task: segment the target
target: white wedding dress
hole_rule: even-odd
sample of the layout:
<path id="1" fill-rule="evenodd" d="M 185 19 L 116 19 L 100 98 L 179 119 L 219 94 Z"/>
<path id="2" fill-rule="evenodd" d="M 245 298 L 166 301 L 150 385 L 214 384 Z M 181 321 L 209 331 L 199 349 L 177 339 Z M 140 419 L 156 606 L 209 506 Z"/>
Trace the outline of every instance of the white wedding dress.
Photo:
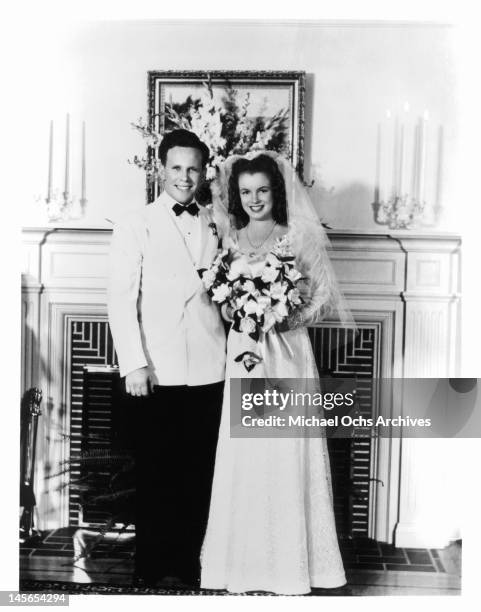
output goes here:
<path id="1" fill-rule="evenodd" d="M 344 585 L 346 581 L 338 544 L 334 518 L 328 452 L 325 438 L 230 438 L 230 378 L 257 378 L 267 376 L 291 378 L 317 378 L 318 374 L 307 330 L 302 327 L 280 333 L 272 330 L 263 336 L 257 345 L 248 335 L 231 330 L 228 339 L 225 394 L 217 450 L 209 518 L 201 558 L 201 587 L 211 589 L 225 589 L 231 592 L 266 591 L 282 594 L 307 594 L 312 587 L 332 588 Z M 265 265 L 266 254 L 252 257 L 236 248 L 232 267 L 238 266 L 254 275 Z M 236 362 L 235 357 L 247 350 L 255 350 L 263 359 L 249 373 L 242 362 Z"/>

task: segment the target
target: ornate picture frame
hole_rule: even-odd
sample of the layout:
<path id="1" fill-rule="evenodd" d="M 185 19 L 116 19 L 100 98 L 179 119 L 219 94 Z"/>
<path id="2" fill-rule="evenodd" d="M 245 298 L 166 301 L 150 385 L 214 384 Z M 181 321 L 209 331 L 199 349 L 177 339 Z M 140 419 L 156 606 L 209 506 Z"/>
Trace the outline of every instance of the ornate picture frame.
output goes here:
<path id="1" fill-rule="evenodd" d="M 305 71 L 237 71 L 223 70 L 201 71 L 169 71 L 148 71 L 148 123 L 158 134 L 180 127 L 193 128 L 195 122 L 202 122 L 203 116 L 214 125 L 210 131 L 213 142 L 222 142 L 222 146 L 209 146 L 214 156 L 235 153 L 244 153 L 253 148 L 264 148 L 278 151 L 291 161 L 301 178 L 303 178 L 304 150 L 305 76 Z M 149 202 L 156 197 L 153 186 L 149 195 Z M 155 150 L 149 153 L 155 155 Z"/>

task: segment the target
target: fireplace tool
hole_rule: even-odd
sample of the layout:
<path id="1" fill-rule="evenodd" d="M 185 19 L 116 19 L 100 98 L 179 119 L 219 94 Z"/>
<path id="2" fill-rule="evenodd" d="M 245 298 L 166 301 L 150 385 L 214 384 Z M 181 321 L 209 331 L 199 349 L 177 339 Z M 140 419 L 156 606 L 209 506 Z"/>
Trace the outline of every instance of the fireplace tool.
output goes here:
<path id="1" fill-rule="evenodd" d="M 22 403 L 21 420 L 21 450 L 20 473 L 21 477 L 20 492 L 20 506 L 24 508 L 20 520 L 19 542 L 23 543 L 41 538 L 41 533 L 34 527 L 34 511 L 36 504 L 35 496 L 33 486 L 35 464 L 36 446 L 38 423 L 38 418 L 41 414 L 40 405 L 42 398 L 42 391 L 35 387 L 28 390 L 25 395 Z"/>

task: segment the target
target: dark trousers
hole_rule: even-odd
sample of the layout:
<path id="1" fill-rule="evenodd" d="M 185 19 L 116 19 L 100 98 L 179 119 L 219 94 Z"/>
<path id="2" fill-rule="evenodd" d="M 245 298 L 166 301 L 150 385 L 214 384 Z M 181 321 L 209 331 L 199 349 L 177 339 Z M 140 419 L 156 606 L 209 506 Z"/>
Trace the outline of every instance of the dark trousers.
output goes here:
<path id="1" fill-rule="evenodd" d="M 136 552 L 135 567 L 137 575 L 150 579 L 158 579 L 168 575 L 192 580 L 200 576 L 199 556 L 207 523 L 224 382 L 207 385 L 194 387 L 182 386 L 156 386 L 151 396 L 139 398 L 129 396 L 126 407 L 129 412 L 128 419 L 132 427 L 133 446 L 136 465 Z"/>

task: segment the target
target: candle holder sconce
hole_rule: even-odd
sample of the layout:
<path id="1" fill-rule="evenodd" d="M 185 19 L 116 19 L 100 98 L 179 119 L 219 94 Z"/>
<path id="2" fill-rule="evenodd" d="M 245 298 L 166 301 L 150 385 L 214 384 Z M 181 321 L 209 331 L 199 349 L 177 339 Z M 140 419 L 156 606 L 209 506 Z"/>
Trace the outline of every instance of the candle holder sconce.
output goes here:
<path id="1" fill-rule="evenodd" d="M 76 220 L 80 219 L 84 216 L 87 199 L 79 199 L 74 196 L 58 190 L 55 190 L 51 195 L 43 200 L 46 205 L 45 209 L 48 222 L 54 222 Z"/>
<path id="2" fill-rule="evenodd" d="M 406 194 L 403 196 L 393 196 L 387 201 L 379 201 L 373 203 L 374 218 L 376 223 L 383 225 L 387 225 L 391 229 L 411 229 L 420 225 L 425 225 L 427 220 L 424 216 L 426 209 L 426 201 L 420 201 Z"/>

